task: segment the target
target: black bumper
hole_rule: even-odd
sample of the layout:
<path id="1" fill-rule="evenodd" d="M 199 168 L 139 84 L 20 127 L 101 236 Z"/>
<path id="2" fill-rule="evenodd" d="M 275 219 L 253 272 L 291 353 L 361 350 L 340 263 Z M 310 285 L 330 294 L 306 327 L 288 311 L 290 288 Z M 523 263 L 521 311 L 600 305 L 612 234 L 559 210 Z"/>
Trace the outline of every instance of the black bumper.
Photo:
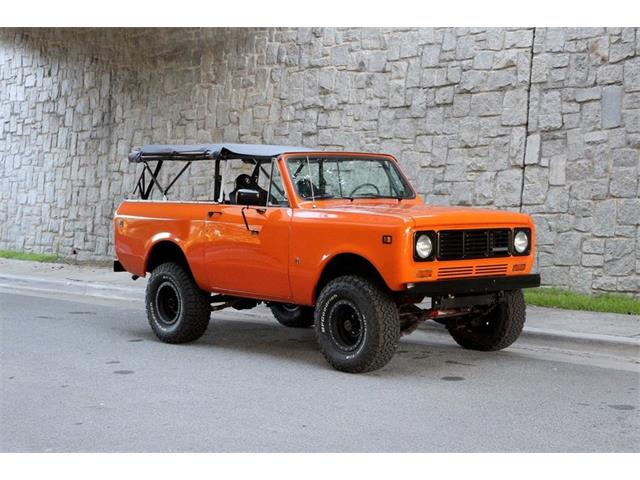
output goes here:
<path id="1" fill-rule="evenodd" d="M 122 265 L 118 260 L 114 260 L 113 265 L 113 271 L 116 272 L 122 272 L 126 271 Z"/>
<path id="2" fill-rule="evenodd" d="M 507 290 L 515 290 L 540 286 L 540 274 L 538 274 L 497 277 L 490 277 L 448 280 L 416 283 L 400 293 L 404 296 L 426 296 L 430 297 L 445 296 L 450 294 L 457 295 L 467 295 L 497 292 Z"/>

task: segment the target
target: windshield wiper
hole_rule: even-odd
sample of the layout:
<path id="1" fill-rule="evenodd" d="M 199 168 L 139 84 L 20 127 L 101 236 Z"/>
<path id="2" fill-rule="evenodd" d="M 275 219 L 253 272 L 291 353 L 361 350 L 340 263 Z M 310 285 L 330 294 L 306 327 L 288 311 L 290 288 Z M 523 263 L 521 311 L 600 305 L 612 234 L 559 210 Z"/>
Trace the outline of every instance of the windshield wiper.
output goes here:
<path id="1" fill-rule="evenodd" d="M 349 199 L 352 203 L 354 199 L 394 199 L 400 201 L 406 198 L 405 196 L 399 195 L 360 195 L 356 196 L 350 196 L 340 197 L 345 199 Z"/>
<path id="2" fill-rule="evenodd" d="M 314 200 L 323 199 L 330 199 L 335 198 L 335 196 L 331 194 L 317 194 L 312 197 L 305 197 L 304 196 L 305 200 L 309 200 L 316 199 Z"/>

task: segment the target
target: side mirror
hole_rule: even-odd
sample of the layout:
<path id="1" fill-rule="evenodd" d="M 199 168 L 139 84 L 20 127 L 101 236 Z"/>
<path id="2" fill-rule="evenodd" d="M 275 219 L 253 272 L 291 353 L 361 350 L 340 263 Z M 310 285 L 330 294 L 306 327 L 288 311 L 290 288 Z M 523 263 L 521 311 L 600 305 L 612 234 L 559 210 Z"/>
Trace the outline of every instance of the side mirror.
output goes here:
<path id="1" fill-rule="evenodd" d="M 259 192 L 254 190 L 248 189 L 239 189 L 236 193 L 236 200 L 237 204 L 244 205 L 259 205 L 260 201 L 260 197 Z"/>

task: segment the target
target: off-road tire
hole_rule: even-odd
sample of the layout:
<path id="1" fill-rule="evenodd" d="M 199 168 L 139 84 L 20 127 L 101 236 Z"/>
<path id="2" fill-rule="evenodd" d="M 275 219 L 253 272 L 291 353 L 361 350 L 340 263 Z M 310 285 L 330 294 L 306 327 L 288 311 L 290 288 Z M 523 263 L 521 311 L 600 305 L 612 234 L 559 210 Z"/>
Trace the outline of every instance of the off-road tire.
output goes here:
<path id="1" fill-rule="evenodd" d="M 313 326 L 314 322 L 314 308 L 296 305 L 273 303 L 270 308 L 274 316 L 279 323 L 287 327 L 294 328 L 309 328 Z"/>
<path id="2" fill-rule="evenodd" d="M 394 355 L 400 335 L 400 325 L 398 309 L 394 301 L 374 283 L 367 278 L 349 275 L 336 278 L 328 283 L 322 290 L 318 298 L 315 310 L 315 327 L 316 337 L 324 357 L 332 367 L 340 371 L 351 373 L 361 373 L 377 370 L 386 365 Z M 348 330 L 356 324 L 360 325 L 360 329 Z M 358 334 L 351 334 L 357 330 Z"/>
<path id="3" fill-rule="evenodd" d="M 153 270 L 147 284 L 145 299 L 148 320 L 155 335 L 163 342 L 173 344 L 191 342 L 200 338 L 206 331 L 210 317 L 210 295 L 199 288 L 188 271 L 176 263 L 168 262 L 160 265 Z"/>
<path id="4" fill-rule="evenodd" d="M 448 326 L 448 331 L 456 342 L 465 349 L 484 351 L 496 351 L 506 348 L 515 342 L 522 332 L 525 321 L 525 314 L 526 306 L 522 290 L 504 291 L 504 299 L 488 313 L 480 319 L 463 319 L 456 322 L 451 322 Z M 473 320 L 481 324 L 473 327 Z"/>

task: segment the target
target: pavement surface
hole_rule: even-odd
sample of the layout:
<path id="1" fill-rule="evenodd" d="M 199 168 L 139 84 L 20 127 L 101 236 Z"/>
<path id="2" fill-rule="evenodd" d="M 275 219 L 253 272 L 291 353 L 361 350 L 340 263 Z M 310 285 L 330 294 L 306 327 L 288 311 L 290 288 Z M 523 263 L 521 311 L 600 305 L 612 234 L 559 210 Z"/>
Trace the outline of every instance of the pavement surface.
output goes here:
<path id="1" fill-rule="evenodd" d="M 441 326 L 430 322 L 401 340 L 396 356 L 383 370 L 363 375 L 343 374 L 328 367 L 317 347 L 312 330 L 288 329 L 278 324 L 264 307 L 248 311 L 227 310 L 214 313 L 204 338 L 189 345 L 166 345 L 156 340 L 146 323 L 139 280 L 132 286 L 128 276 L 99 269 L 1 261 L 0 266 L 0 452 L 64 452 L 229 451 L 267 452 L 450 451 L 640 451 L 640 362 L 637 334 L 638 317 L 622 316 L 585 320 L 586 325 L 574 325 L 576 312 L 528 308 L 527 331 L 513 346 L 500 352 L 485 353 L 461 350 Z M 123 290 L 121 296 L 107 298 L 115 292 L 99 288 L 100 284 Z"/>
<path id="2" fill-rule="evenodd" d="M 121 300 L 143 300 L 146 278 L 139 278 L 135 282 L 127 272 L 113 272 L 111 268 L 73 265 L 58 263 L 29 262 L 5 259 L 0 259 L 0 288 L 17 288 L 34 292 L 58 292 L 73 295 L 86 295 L 94 297 Z M 620 342 L 640 346 L 640 316 L 596 312 L 572 311 L 529 306 L 527 312 L 526 335 L 563 336 L 579 340 Z"/>

